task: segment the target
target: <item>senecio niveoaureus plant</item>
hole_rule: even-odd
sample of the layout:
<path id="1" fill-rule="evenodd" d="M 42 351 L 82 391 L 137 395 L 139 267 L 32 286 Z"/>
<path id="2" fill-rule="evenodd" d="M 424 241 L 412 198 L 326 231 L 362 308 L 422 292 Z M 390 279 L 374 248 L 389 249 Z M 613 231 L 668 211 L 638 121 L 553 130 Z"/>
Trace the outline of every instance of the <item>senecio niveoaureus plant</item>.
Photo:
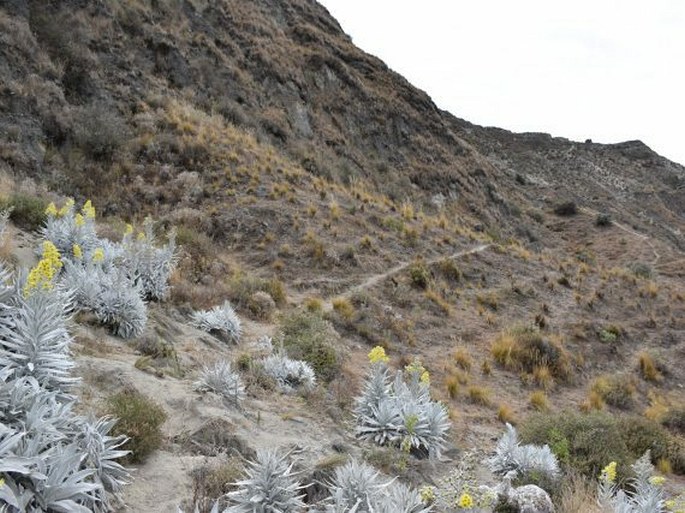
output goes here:
<path id="1" fill-rule="evenodd" d="M 438 457 L 445 444 L 445 437 L 450 425 L 446 408 L 442 403 L 432 400 L 430 396 L 430 376 L 418 360 L 396 373 L 395 380 L 391 380 L 388 365 L 389 359 L 382 347 L 375 347 L 369 354 L 371 368 L 363 389 L 362 395 L 357 398 L 355 410 L 357 425 L 357 437 L 383 445 L 392 445 L 401 447 L 406 453 L 415 450 L 430 457 Z"/>
<path id="2" fill-rule="evenodd" d="M 240 376 L 232 370 L 230 363 L 224 360 L 220 360 L 211 365 L 205 366 L 202 371 L 199 379 L 195 384 L 195 388 L 200 391 L 209 391 L 220 395 L 228 402 L 234 405 L 239 406 L 246 396 L 245 389 Z"/>
<path id="3" fill-rule="evenodd" d="M 649 450 L 631 466 L 634 475 L 630 483 L 631 492 L 620 489 L 616 483 L 616 462 L 611 462 L 602 470 L 599 479 L 598 501 L 600 506 L 613 513 L 661 513 L 685 511 L 685 507 L 680 498 L 667 500 L 663 486 L 666 478 L 654 474 L 654 468 L 650 462 L 650 454 Z"/>
<path id="4" fill-rule="evenodd" d="M 239 318 L 235 311 L 227 300 L 222 305 L 211 308 L 213 309 L 194 312 L 192 319 L 192 324 L 196 327 L 210 333 L 215 333 L 226 337 L 229 341 L 237 343 L 239 341 L 242 331 L 241 323 Z"/>
<path id="5" fill-rule="evenodd" d="M 332 482 L 329 486 L 331 496 L 327 501 L 325 513 L 426 513 L 432 510 L 423 499 L 423 494 L 397 481 L 382 480 L 378 471 L 365 463 L 353 460 L 337 468 Z"/>
<path id="6" fill-rule="evenodd" d="M 49 246 L 43 251 L 43 260 L 51 262 L 53 274 L 43 264 L 36 280 L 29 280 L 32 275 L 14 278 L 0 263 L 0 512 L 15 513 L 29 511 L 39 513 L 57 512 L 78 513 L 111 511 L 110 502 L 130 479 L 129 473 L 116 461 L 128 452 L 119 449 L 127 438 L 108 436 L 116 420 L 107 418 L 92 420 L 76 414 L 74 410 L 76 399 L 70 391 L 79 380 L 69 375 L 74 364 L 68 352 L 72 339 L 67 329 L 67 315 L 70 310 L 71 295 L 56 283 L 58 252 Z"/>
<path id="7" fill-rule="evenodd" d="M 299 513 L 305 510 L 305 505 L 302 500 L 303 496 L 300 492 L 303 488 L 296 479 L 293 470 L 293 464 L 289 462 L 288 456 L 273 450 L 258 450 L 255 462 L 249 462 L 245 478 L 237 482 L 238 490 L 227 493 L 227 498 L 231 501 L 232 505 L 225 509 L 223 513 Z"/>
<path id="8" fill-rule="evenodd" d="M 530 444 L 526 445 L 519 445 L 518 436 L 515 428 L 507 422 L 505 432 L 497 443 L 495 454 L 486 461 L 493 474 L 502 477 L 508 476 L 512 479 L 527 483 L 533 478 L 555 481 L 560 477 L 560 471 L 557 459 L 548 445 L 538 446 Z"/>
<path id="9" fill-rule="evenodd" d="M 176 262 L 175 233 L 171 231 L 167 244 L 158 244 L 153 231 L 152 221 L 148 217 L 137 237 L 133 237 L 133 227 L 128 224 L 121 242 L 117 243 L 98 237 L 95 225 L 96 211 L 89 199 L 78 212 L 71 198 L 59 210 L 53 202 L 46 209 L 46 221 L 41 233 L 45 239 L 42 259 L 29 275 L 27 289 L 47 286 L 57 275 L 62 286 L 73 293 L 74 307 L 79 310 L 93 312 L 102 323 L 109 326 L 115 334 L 125 338 L 139 336 L 143 332 L 147 320 L 146 299 L 154 300 L 166 298 L 169 289 L 168 280 Z"/>

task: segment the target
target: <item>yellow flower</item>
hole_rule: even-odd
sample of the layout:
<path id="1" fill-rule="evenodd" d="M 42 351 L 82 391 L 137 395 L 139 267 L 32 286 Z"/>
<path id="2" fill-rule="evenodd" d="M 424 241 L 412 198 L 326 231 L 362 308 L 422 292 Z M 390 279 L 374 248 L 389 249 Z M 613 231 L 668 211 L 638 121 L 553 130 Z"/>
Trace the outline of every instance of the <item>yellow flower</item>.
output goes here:
<path id="1" fill-rule="evenodd" d="M 432 504 L 435 500 L 435 491 L 434 487 L 427 485 L 422 487 L 419 491 L 421 500 L 426 504 Z"/>
<path id="2" fill-rule="evenodd" d="M 468 493 L 464 492 L 459 498 L 457 502 L 457 505 L 461 508 L 466 509 L 470 509 L 474 506 L 474 502 L 473 499 Z"/>
<path id="3" fill-rule="evenodd" d="M 77 227 L 82 227 L 85 223 L 85 221 L 83 215 L 79 213 L 78 212 L 75 216 L 75 223 Z"/>
<path id="4" fill-rule="evenodd" d="M 53 280 L 62 265 L 59 252 L 52 242 L 46 240 L 43 244 L 43 253 L 41 259 L 29 273 L 23 292 L 26 298 L 35 290 L 39 288 L 50 291 L 53 287 Z"/>
<path id="5" fill-rule="evenodd" d="M 379 362 L 386 363 L 389 361 L 389 357 L 387 356 L 383 347 L 379 346 L 375 346 L 368 354 L 368 356 L 370 363 L 375 363 Z"/>
<path id="6" fill-rule="evenodd" d="M 81 248 L 78 244 L 74 243 L 72 248 L 74 257 L 78 259 L 80 259 L 83 257 L 83 253 Z"/>
<path id="7" fill-rule="evenodd" d="M 137 240 L 140 241 L 144 241 L 146 238 L 146 236 L 144 232 L 139 232 L 137 235 Z"/>
<path id="8" fill-rule="evenodd" d="M 0 488 L 2 488 L 4 486 L 5 482 L 4 478 L 0 478 Z"/>
<path id="9" fill-rule="evenodd" d="M 665 477 L 661 476 L 653 476 L 649 478 L 649 482 L 654 486 L 660 487 L 661 486 L 665 483 L 666 479 Z"/>
<path id="10" fill-rule="evenodd" d="M 600 479 L 609 483 L 615 482 L 617 473 L 616 469 L 618 464 L 614 461 L 612 461 L 603 469 L 600 475 Z"/>
<path id="11" fill-rule="evenodd" d="M 91 200 L 87 200 L 82 208 L 82 212 L 85 217 L 88 218 L 92 219 L 96 217 L 95 209 L 92 204 Z"/>
<path id="12" fill-rule="evenodd" d="M 59 210 L 57 215 L 60 217 L 67 215 L 73 206 L 75 201 L 71 198 L 69 198 L 61 209 Z"/>
<path id="13" fill-rule="evenodd" d="M 129 235 L 133 233 L 133 227 L 132 225 L 127 223 L 126 226 L 125 230 L 124 235 Z"/>
<path id="14" fill-rule="evenodd" d="M 61 257 L 59 251 L 55 245 L 50 241 L 43 241 L 43 250 L 42 255 L 43 259 L 48 261 L 53 268 L 58 269 L 62 267 Z"/>
<path id="15" fill-rule="evenodd" d="M 421 375 L 420 379 L 421 383 L 425 384 L 426 385 L 430 385 L 430 376 L 429 372 L 424 370 L 424 371 Z"/>
<path id="16" fill-rule="evenodd" d="M 419 360 L 418 359 L 414 359 L 414 361 L 406 366 L 405 365 L 405 369 L 408 373 L 413 374 L 415 373 L 422 377 L 424 373 L 426 370 Z"/>
<path id="17" fill-rule="evenodd" d="M 54 217 L 58 215 L 58 211 L 53 201 L 47 207 L 45 210 L 45 214 L 49 216 Z"/>
<path id="18" fill-rule="evenodd" d="M 98 263 L 103 261 L 104 259 L 104 251 L 102 248 L 98 248 L 93 252 L 93 256 L 92 259 L 94 263 Z"/>

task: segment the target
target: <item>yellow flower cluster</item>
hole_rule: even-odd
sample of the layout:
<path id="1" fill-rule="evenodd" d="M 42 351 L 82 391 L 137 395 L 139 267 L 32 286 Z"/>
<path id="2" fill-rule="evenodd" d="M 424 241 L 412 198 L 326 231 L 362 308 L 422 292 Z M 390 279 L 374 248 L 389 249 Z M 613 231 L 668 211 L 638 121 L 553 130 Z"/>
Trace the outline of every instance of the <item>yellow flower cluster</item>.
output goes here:
<path id="1" fill-rule="evenodd" d="M 664 506 L 666 510 L 672 513 L 685 513 L 685 499 L 683 495 L 664 501 Z"/>
<path id="2" fill-rule="evenodd" d="M 660 487 L 661 486 L 665 483 L 666 479 L 665 477 L 661 476 L 653 476 L 649 478 L 649 482 L 654 486 Z"/>
<path id="3" fill-rule="evenodd" d="M 75 243 L 74 243 L 72 248 L 73 254 L 73 255 L 76 259 L 80 259 L 84 256 L 83 255 L 82 249 L 79 244 Z"/>
<path id="4" fill-rule="evenodd" d="M 40 288 L 44 290 L 51 290 L 53 287 L 53 279 L 58 272 L 62 265 L 59 252 L 52 242 L 46 240 L 43 244 L 43 251 L 41 260 L 38 263 L 29 273 L 23 293 L 27 297 L 35 290 Z"/>
<path id="5" fill-rule="evenodd" d="M 389 361 L 389 357 L 387 356 L 383 347 L 379 346 L 375 346 L 368 354 L 368 358 L 371 363 L 378 363 L 376 362 L 386 363 Z"/>
<path id="6" fill-rule="evenodd" d="M 78 212 L 75 216 L 75 225 L 78 227 L 82 227 L 85 223 L 85 221 L 83 215 L 79 213 Z"/>
<path id="7" fill-rule="evenodd" d="M 617 473 L 617 463 L 614 461 L 612 461 L 603 469 L 600 475 L 600 479 L 606 482 L 610 483 L 614 483 L 616 479 Z"/>
<path id="8" fill-rule="evenodd" d="M 103 261 L 105 256 L 104 254 L 104 250 L 102 248 L 98 248 L 94 250 L 93 254 L 92 259 L 94 263 L 98 263 Z"/>
<path id="9" fill-rule="evenodd" d="M 55 202 L 50 202 L 45 211 L 45 214 L 52 217 L 56 217 L 58 215 L 58 211 L 54 203 Z"/>
<path id="10" fill-rule="evenodd" d="M 421 383 L 425 384 L 426 385 L 430 385 L 430 375 L 428 371 L 424 370 L 420 378 Z"/>
<path id="11" fill-rule="evenodd" d="M 50 203 L 45 210 L 45 214 L 52 217 L 62 217 L 68 214 L 70 210 L 74 204 L 74 200 L 70 197 L 59 211 L 53 201 Z"/>
<path id="12" fill-rule="evenodd" d="M 60 217 L 67 215 L 74 205 L 74 200 L 70 197 L 65 203 L 65 204 L 59 211 L 57 215 Z"/>
<path id="13" fill-rule="evenodd" d="M 473 508 L 474 504 L 473 497 L 472 499 L 471 495 L 466 492 L 464 492 L 459 498 L 457 502 L 457 506 L 463 509 L 469 509 Z"/>
<path id="14" fill-rule="evenodd" d="M 91 200 L 87 200 L 82 208 L 82 212 L 85 217 L 90 219 L 94 219 L 96 215 L 95 209 L 92 204 Z"/>
<path id="15" fill-rule="evenodd" d="M 436 497 L 435 492 L 435 488 L 431 486 L 427 485 L 422 487 L 419 491 L 420 497 L 423 503 L 427 504 L 431 504 L 435 501 Z"/>
<path id="16" fill-rule="evenodd" d="M 144 232 L 139 232 L 137 235 L 137 240 L 140 241 L 144 241 L 146 238 L 146 236 Z"/>
<path id="17" fill-rule="evenodd" d="M 126 226 L 125 230 L 124 235 L 131 235 L 133 232 L 133 227 L 132 225 L 127 223 Z"/>

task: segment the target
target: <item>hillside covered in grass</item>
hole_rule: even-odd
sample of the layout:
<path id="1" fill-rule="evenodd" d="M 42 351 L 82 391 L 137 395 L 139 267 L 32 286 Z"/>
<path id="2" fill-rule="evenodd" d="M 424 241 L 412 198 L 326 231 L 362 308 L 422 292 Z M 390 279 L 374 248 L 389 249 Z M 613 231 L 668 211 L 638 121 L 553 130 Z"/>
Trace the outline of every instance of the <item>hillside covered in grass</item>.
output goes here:
<path id="1" fill-rule="evenodd" d="M 481 127 L 439 110 L 427 95 L 356 46 L 321 5 L 309 0 L 49 2 L 14 0 L 0 6 L 0 210 L 3 214 L 2 266 L 2 324 L 0 362 L 2 420 L 15 434 L 0 433 L 0 448 L 30 459 L 20 470 L 1 467 L 7 491 L 34 490 L 37 505 L 44 476 L 54 476 L 17 442 L 29 432 L 24 417 L 44 387 L 53 412 L 65 407 L 74 413 L 40 446 L 50 453 L 68 438 L 74 462 L 95 431 L 110 452 L 103 457 L 114 481 L 83 457 L 71 467 L 83 485 L 70 500 L 92 510 L 166 511 L 237 507 L 263 466 L 277 468 L 292 511 L 350 511 L 347 480 L 362 475 L 379 494 L 367 497 L 378 511 L 397 511 L 403 496 L 410 511 L 460 511 L 470 498 L 487 510 L 495 503 L 474 493 L 479 482 L 502 494 L 507 471 L 518 471 L 513 487 L 533 482 L 546 489 L 560 512 L 591 511 L 597 500 L 598 476 L 611 461 L 618 463 L 605 500 L 642 471 L 665 477 L 662 502 L 682 492 L 685 461 L 683 384 L 685 348 L 685 168 L 656 154 L 640 141 L 606 145 Z M 24 321 L 41 294 L 60 332 L 61 383 L 26 372 Z M 487 463 L 502 436 L 514 449 L 506 423 L 516 426 L 517 443 L 540 461 L 557 465 L 505 467 Z M 55 504 L 42 503 L 43 511 L 61 511 Z M 649 461 L 631 467 L 649 449 Z"/>

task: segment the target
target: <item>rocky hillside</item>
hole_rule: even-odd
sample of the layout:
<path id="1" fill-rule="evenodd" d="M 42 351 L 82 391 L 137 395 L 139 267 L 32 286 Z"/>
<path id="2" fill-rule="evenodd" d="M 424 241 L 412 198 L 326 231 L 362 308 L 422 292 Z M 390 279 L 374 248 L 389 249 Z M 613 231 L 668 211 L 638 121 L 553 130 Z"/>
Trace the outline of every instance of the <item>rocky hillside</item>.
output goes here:
<path id="1" fill-rule="evenodd" d="M 480 463 L 507 422 L 518 423 L 529 441 L 550 443 L 564 465 L 595 477 L 599 462 L 582 459 L 597 451 L 561 420 L 579 418 L 579 425 L 622 426 L 629 444 L 604 455 L 620 460 L 621 469 L 651 446 L 660 469 L 676 487 L 685 468 L 682 424 L 685 344 L 685 170 L 637 141 L 606 145 L 477 126 L 438 109 L 427 95 L 356 46 L 324 8 L 311 0 L 30 0 L 0 1 L 0 210 L 13 206 L 8 241 L 0 245 L 0 256 L 14 268 L 33 266 L 48 203 L 91 199 L 97 210 L 97 234 L 118 243 L 130 225 L 140 227 L 146 214 L 154 217 L 159 234 L 175 227 L 179 248 L 169 296 L 150 305 L 144 334 L 125 340 L 104 329 L 89 315 L 76 315 L 73 330 L 81 409 L 100 414 L 114 392 L 140 392 L 153 396 L 166 414 L 160 445 L 138 468 L 123 498 L 134 512 L 165 511 L 231 490 L 244 458 L 253 459 L 256 449 L 275 447 L 289 451 L 308 481 L 321 482 L 349 456 L 364 460 L 412 485 L 449 486 L 458 462 L 475 461 L 475 477 L 489 479 Z M 376 345 L 386 348 L 392 368 L 401 369 L 418 357 L 430 374 L 430 395 L 446 404 L 451 422 L 447 447 L 438 461 L 357 440 L 352 410 L 369 368 L 367 353 Z M 260 371 L 265 335 L 314 367 L 318 385 L 307 392 L 283 393 Z M 204 367 L 221 358 L 232 362 L 247 386 L 243 408 L 228 407 L 217 395 L 197 393 L 194 386 Z M 238 344 L 193 327 L 193 313 L 229 300 L 245 328 Z M 327 492 L 317 484 L 307 499 L 311 505 Z M 565 495 L 557 489 L 553 497 L 559 509 Z M 566 504 L 561 513 L 582 510 Z"/>

